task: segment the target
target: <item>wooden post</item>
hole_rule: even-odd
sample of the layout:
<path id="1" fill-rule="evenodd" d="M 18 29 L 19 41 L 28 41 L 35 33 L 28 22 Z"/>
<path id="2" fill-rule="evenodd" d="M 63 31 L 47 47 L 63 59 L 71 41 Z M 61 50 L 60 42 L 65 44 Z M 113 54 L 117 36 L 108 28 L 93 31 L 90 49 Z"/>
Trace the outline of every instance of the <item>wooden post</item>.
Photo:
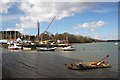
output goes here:
<path id="1" fill-rule="evenodd" d="M 10 32 L 10 41 L 11 39 L 11 30 Z"/>
<path id="2" fill-rule="evenodd" d="M 6 40 L 7 38 L 7 30 L 6 32 Z"/>
<path id="3" fill-rule="evenodd" d="M 16 38 L 16 31 L 14 31 L 15 33 L 15 40 Z"/>

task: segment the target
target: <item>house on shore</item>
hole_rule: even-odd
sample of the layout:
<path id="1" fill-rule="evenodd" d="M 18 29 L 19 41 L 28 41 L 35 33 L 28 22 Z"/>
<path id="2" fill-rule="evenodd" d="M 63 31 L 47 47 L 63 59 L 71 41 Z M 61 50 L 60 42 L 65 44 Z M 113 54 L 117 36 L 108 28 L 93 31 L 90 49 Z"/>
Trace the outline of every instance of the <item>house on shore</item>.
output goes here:
<path id="1" fill-rule="evenodd" d="M 0 43 L 7 43 L 8 41 L 12 41 L 17 40 L 17 39 L 22 37 L 22 34 L 18 31 L 0 31 Z"/>

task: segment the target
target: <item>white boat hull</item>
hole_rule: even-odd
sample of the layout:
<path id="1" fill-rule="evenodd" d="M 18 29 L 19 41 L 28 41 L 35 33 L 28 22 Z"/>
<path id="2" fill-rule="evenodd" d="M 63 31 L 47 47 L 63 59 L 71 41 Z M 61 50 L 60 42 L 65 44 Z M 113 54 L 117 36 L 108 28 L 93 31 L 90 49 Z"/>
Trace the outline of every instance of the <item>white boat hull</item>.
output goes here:
<path id="1" fill-rule="evenodd" d="M 48 48 L 44 47 L 46 48 L 37 48 L 37 50 L 44 51 L 55 51 L 56 48 Z"/>
<path id="2" fill-rule="evenodd" d="M 77 49 L 73 48 L 75 47 L 70 46 L 62 48 L 63 51 L 75 51 Z"/>
<path id="3" fill-rule="evenodd" d="M 11 50 L 19 50 L 23 47 L 13 46 L 8 46 L 8 49 Z"/>
<path id="4" fill-rule="evenodd" d="M 23 50 L 31 50 L 31 48 L 27 47 L 23 47 Z"/>

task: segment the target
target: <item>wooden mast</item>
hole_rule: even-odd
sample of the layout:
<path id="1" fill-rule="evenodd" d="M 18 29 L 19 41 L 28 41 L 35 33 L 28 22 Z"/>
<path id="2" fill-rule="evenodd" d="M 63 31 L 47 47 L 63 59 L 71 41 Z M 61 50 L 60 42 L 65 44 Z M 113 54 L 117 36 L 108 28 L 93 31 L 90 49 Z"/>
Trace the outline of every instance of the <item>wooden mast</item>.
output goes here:
<path id="1" fill-rule="evenodd" d="M 38 32 L 38 42 L 40 39 L 39 32 L 40 34 L 39 27 L 39 21 L 37 20 Z"/>

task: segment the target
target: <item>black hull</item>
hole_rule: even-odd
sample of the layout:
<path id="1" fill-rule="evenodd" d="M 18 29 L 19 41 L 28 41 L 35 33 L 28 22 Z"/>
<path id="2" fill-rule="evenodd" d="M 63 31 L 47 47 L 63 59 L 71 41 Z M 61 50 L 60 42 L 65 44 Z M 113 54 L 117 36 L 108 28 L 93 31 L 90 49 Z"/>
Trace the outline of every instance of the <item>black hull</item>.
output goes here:
<path id="1" fill-rule="evenodd" d="M 63 49 L 63 51 L 75 51 L 77 49 Z"/>
<path id="2" fill-rule="evenodd" d="M 47 50 L 38 49 L 40 50 L 38 51 L 55 51 L 55 49 Z"/>

